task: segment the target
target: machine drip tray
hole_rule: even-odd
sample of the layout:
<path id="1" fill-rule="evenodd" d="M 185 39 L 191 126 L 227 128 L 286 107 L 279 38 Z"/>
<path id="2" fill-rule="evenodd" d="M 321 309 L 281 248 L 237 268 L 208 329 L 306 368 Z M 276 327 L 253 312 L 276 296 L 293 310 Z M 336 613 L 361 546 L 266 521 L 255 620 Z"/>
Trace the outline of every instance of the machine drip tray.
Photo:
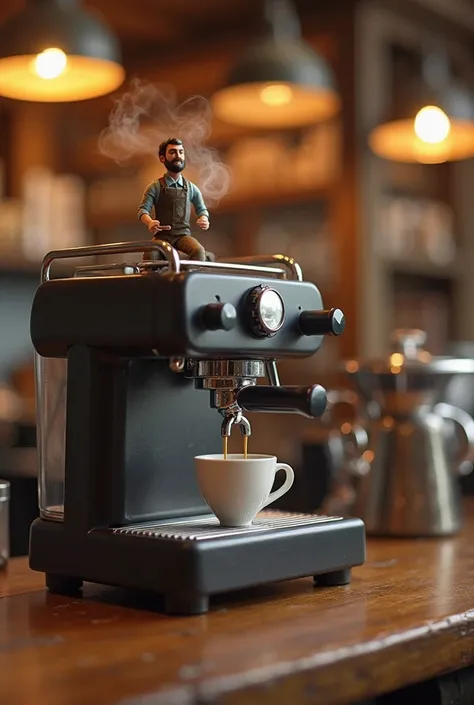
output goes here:
<path id="1" fill-rule="evenodd" d="M 203 541 L 234 536 L 248 536 L 281 529 L 287 529 L 326 522 L 342 521 L 342 517 L 271 511 L 265 511 L 258 514 L 251 526 L 230 528 L 221 527 L 217 518 L 209 516 L 198 518 L 178 520 L 170 523 L 153 523 L 110 529 L 113 533 L 137 536 L 148 538 L 199 541 Z"/>
<path id="2" fill-rule="evenodd" d="M 34 521 L 31 532 L 30 567 L 46 573 L 46 583 L 50 590 L 61 593 L 80 590 L 84 581 L 149 591 L 164 597 L 165 612 L 176 614 L 197 614 L 208 610 L 210 596 L 268 583 L 312 575 L 316 586 L 340 586 L 351 582 L 351 568 L 365 561 L 365 527 L 360 519 L 354 518 L 273 511 L 262 511 L 248 528 L 223 528 L 212 514 L 189 517 L 179 517 L 121 527 L 101 527 L 80 531 L 62 522 L 40 519 Z"/>

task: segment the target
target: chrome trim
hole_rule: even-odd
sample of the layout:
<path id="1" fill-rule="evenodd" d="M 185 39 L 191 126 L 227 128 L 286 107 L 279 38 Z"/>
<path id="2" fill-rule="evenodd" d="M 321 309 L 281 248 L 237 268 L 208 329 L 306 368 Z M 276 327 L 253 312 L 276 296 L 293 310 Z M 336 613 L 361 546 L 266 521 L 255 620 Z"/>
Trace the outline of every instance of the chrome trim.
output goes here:
<path id="1" fill-rule="evenodd" d="M 170 359 L 169 364 L 169 370 L 175 373 L 181 373 L 185 369 L 185 365 L 186 363 L 185 358 L 178 357 L 174 357 Z"/>
<path id="2" fill-rule="evenodd" d="M 112 264 L 106 264 L 88 265 L 76 267 L 74 275 L 76 277 L 89 276 L 93 277 L 96 272 L 98 277 L 103 272 L 114 271 L 118 270 L 125 274 L 139 274 L 138 266 L 134 264 L 124 263 Z"/>
<path id="3" fill-rule="evenodd" d="M 271 255 L 254 255 L 250 256 L 225 258 L 225 260 L 219 260 L 219 262 L 224 261 L 230 263 L 236 263 L 262 265 L 265 263 L 271 263 L 275 264 L 278 263 L 283 264 L 290 273 L 292 280 L 303 281 L 303 273 L 302 269 L 295 259 L 289 256 L 280 254 L 275 254 Z"/>
<path id="4" fill-rule="evenodd" d="M 41 281 L 44 282 L 50 279 L 50 270 L 53 262 L 58 259 L 71 258 L 109 254 L 118 254 L 131 253 L 146 250 L 154 250 L 160 252 L 166 256 L 168 264 L 173 272 L 178 273 L 180 270 L 180 261 L 178 251 L 164 240 L 152 240 L 146 241 L 115 243 L 109 243 L 100 245 L 84 246 L 51 251 L 47 253 L 43 259 L 41 269 Z"/>
<path id="5" fill-rule="evenodd" d="M 132 265 L 138 273 L 170 266 L 172 270 L 177 273 L 182 269 L 189 270 L 225 270 L 238 273 L 242 272 L 267 275 L 285 279 L 287 270 L 292 280 L 303 281 L 303 274 L 300 265 L 291 257 L 279 254 L 267 255 L 259 255 L 221 259 L 213 262 L 203 262 L 188 260 L 180 260 L 178 252 L 172 245 L 164 240 L 151 240 L 147 241 L 115 243 L 67 248 L 48 252 L 43 259 L 41 269 L 41 282 L 49 280 L 52 263 L 58 259 L 98 256 L 106 254 L 122 254 L 142 251 L 158 251 L 164 254 L 168 261 L 152 261 L 144 260 Z M 93 268 L 98 270 L 121 268 L 123 265 L 99 265 Z M 275 266 L 268 266 L 282 264 L 285 269 Z"/>
<path id="6" fill-rule="evenodd" d="M 270 359 L 265 361 L 266 375 L 269 381 L 271 386 L 280 386 L 280 380 L 278 371 L 276 361 L 275 359 Z"/>
<path id="7" fill-rule="evenodd" d="M 205 262 L 190 260 L 180 260 L 180 265 L 182 269 L 189 270 L 214 270 L 226 271 L 237 273 L 246 273 L 263 274 L 267 276 L 271 274 L 283 279 L 287 278 L 283 269 L 272 267 L 256 266 L 234 263 L 230 260 L 211 262 Z M 138 265 L 140 271 L 152 270 L 155 268 L 163 268 L 167 266 L 167 262 L 161 261 L 141 261 Z"/>
<path id="8" fill-rule="evenodd" d="M 193 360 L 189 367 L 194 378 L 216 378 L 220 379 L 235 378 L 253 378 L 265 376 L 264 363 L 262 360 L 243 360 L 222 359 L 214 360 Z"/>

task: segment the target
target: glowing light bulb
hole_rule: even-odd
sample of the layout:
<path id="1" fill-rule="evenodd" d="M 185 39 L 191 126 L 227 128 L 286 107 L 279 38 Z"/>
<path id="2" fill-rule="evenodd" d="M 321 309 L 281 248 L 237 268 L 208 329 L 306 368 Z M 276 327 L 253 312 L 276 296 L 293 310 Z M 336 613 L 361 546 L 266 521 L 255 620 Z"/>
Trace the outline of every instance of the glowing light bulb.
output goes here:
<path id="1" fill-rule="evenodd" d="M 280 84 L 276 84 L 265 87 L 261 92 L 260 95 L 262 102 L 271 107 L 285 105 L 291 102 L 293 96 L 291 88 L 285 85 Z"/>
<path id="2" fill-rule="evenodd" d="M 49 48 L 37 55 L 34 62 L 34 68 L 39 77 L 46 80 L 56 78 L 63 73 L 67 65 L 67 56 L 63 51 L 57 48 Z"/>
<path id="3" fill-rule="evenodd" d="M 393 353 L 390 357 L 390 365 L 394 367 L 399 367 L 403 364 L 404 360 L 404 356 L 400 353 Z"/>
<path id="4" fill-rule="evenodd" d="M 414 129 L 415 133 L 420 140 L 429 144 L 438 144 L 444 141 L 450 133 L 451 127 L 450 120 L 443 110 L 435 106 L 425 106 L 417 114 L 414 121 Z"/>

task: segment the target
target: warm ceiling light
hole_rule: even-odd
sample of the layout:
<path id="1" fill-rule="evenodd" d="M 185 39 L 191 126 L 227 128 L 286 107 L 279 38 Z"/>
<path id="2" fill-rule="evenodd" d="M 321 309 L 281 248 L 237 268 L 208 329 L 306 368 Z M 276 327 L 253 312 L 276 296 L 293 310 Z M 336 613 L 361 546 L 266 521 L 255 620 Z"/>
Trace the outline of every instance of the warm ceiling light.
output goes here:
<path id="1" fill-rule="evenodd" d="M 76 0 L 29 0 L 25 10 L 11 18 L 0 28 L 0 95 L 12 99 L 42 102 L 63 102 L 83 100 L 105 95 L 118 88 L 125 80 L 125 73 L 120 61 L 120 51 L 117 40 L 102 20 L 78 7 Z"/>
<path id="2" fill-rule="evenodd" d="M 448 137 L 451 128 L 451 124 L 449 119 L 445 112 L 436 106 L 424 106 L 417 114 L 415 118 L 413 127 L 416 135 L 421 141 L 431 144 L 438 144 L 442 142 Z"/>
<path id="3" fill-rule="evenodd" d="M 45 50 L 36 56 L 34 60 L 34 70 L 41 79 L 52 79 L 56 78 L 63 73 L 67 66 L 67 56 L 61 49 L 53 48 Z"/>
<path id="4" fill-rule="evenodd" d="M 396 120 L 380 125 L 373 130 L 369 137 L 369 145 L 375 154 L 385 159 L 398 162 L 433 164 L 467 159 L 474 156 L 474 122 L 457 120 L 449 117 L 440 108 L 435 109 L 440 112 L 431 123 L 424 119 L 423 111 L 432 110 L 434 106 L 427 106 L 418 112 L 415 118 Z"/>
<path id="5" fill-rule="evenodd" d="M 393 117 L 374 128 L 369 136 L 369 145 L 375 154 L 385 159 L 398 162 L 433 164 L 466 159 L 474 157 L 474 101 L 472 93 L 463 85 L 451 78 L 444 55 L 427 54 L 424 59 L 422 72 L 424 76 L 425 84 L 421 89 L 432 96 L 420 109 L 411 111 L 411 115 Z"/>
<path id="6" fill-rule="evenodd" d="M 293 91 L 289 86 L 282 84 L 275 84 L 267 86 L 261 90 L 260 97 L 264 104 L 270 106 L 280 106 L 290 103 L 293 97 Z"/>
<path id="7" fill-rule="evenodd" d="M 293 8 L 287 0 L 266 0 L 266 11 L 270 35 L 247 49 L 230 71 L 223 87 L 213 95 L 212 104 L 215 115 L 225 122 L 240 126 L 260 128 L 288 128 L 314 124 L 331 118 L 339 111 L 340 102 L 332 72 L 325 59 L 302 40 L 298 21 Z"/>

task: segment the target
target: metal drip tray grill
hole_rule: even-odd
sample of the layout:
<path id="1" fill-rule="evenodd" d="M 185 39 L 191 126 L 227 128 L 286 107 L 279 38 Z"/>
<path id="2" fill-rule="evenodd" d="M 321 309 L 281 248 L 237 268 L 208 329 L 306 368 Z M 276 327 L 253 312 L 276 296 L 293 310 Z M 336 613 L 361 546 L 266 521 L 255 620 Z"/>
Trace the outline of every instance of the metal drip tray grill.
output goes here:
<path id="1" fill-rule="evenodd" d="M 179 520 L 164 524 L 143 524 L 112 529 L 113 533 L 140 537 L 179 540 L 202 541 L 239 535 L 248 536 L 264 532 L 318 524 L 328 522 L 341 521 L 343 517 L 267 511 L 259 513 L 252 525 L 248 527 L 222 528 L 216 517 L 208 517 Z"/>

